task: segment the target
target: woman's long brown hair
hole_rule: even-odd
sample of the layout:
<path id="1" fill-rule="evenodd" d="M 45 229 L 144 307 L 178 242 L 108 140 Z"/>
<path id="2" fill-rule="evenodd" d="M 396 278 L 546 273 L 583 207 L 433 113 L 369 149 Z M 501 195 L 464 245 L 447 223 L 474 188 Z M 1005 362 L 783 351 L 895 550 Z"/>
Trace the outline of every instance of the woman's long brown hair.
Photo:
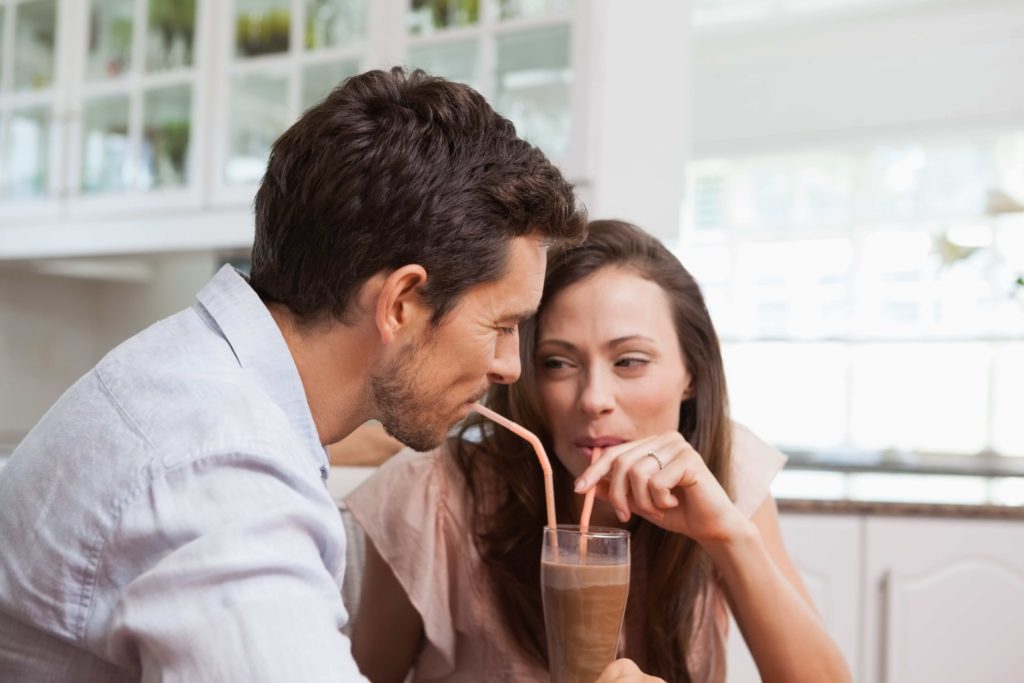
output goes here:
<path id="1" fill-rule="evenodd" d="M 488 396 L 488 405 L 536 433 L 553 456 L 553 443 L 537 398 L 534 355 L 537 322 L 548 304 L 564 289 L 609 266 L 624 268 L 661 286 L 669 297 L 675 328 L 694 391 L 681 405 L 679 431 L 705 460 L 710 470 L 728 492 L 731 449 L 725 377 L 719 343 L 697 283 L 661 242 L 632 225 L 621 221 L 603 220 L 589 224 L 589 236 L 581 246 L 551 254 L 539 312 L 521 330 L 522 378 L 511 386 L 495 385 Z M 539 571 L 542 529 L 546 522 L 542 474 L 528 445 L 516 435 L 476 418 L 466 422 L 448 447 L 466 481 L 474 509 L 471 531 L 492 586 L 505 627 L 526 656 L 546 666 L 547 656 Z M 691 682 L 686 656 L 701 610 L 701 599 L 712 578 L 712 565 L 703 550 L 693 541 L 641 520 L 633 530 L 634 553 L 642 553 L 647 564 L 645 656 L 637 663 L 646 671 L 671 681 Z M 559 523 L 569 523 L 573 504 L 572 477 L 557 458 L 552 457 Z"/>

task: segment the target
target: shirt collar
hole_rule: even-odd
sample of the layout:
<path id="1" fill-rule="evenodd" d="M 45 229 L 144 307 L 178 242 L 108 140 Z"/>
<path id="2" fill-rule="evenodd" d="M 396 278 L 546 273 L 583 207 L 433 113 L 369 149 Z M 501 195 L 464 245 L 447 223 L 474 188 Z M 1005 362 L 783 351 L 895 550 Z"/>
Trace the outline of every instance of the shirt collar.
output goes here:
<path id="1" fill-rule="evenodd" d="M 285 413 L 292 427 L 309 444 L 309 449 L 322 473 L 327 464 L 327 454 L 319 439 L 296 365 L 281 331 L 265 305 L 243 276 L 230 265 L 224 265 L 197 295 L 201 315 L 212 320 L 230 346 L 241 367 L 253 373 L 269 396 Z"/>

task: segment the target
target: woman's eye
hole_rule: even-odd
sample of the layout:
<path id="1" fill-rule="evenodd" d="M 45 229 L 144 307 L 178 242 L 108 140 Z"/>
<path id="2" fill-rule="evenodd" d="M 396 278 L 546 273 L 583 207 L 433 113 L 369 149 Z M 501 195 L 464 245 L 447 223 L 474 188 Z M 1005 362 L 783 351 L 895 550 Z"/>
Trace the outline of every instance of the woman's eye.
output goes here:
<path id="1" fill-rule="evenodd" d="M 542 361 L 543 368 L 550 370 L 557 370 L 569 367 L 569 365 L 567 361 L 557 358 L 547 358 Z"/>
<path id="2" fill-rule="evenodd" d="M 650 362 L 648 359 L 635 357 L 626 357 L 618 359 L 615 363 L 616 367 L 627 368 L 637 368 L 645 366 Z"/>

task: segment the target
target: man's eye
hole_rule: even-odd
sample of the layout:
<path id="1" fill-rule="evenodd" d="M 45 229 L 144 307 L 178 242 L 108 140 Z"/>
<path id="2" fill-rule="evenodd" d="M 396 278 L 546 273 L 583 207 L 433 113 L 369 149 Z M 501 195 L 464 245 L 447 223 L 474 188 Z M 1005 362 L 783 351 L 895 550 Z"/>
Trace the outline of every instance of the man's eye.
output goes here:
<path id="1" fill-rule="evenodd" d="M 505 336 L 513 336 L 516 332 L 516 327 L 498 327 L 499 333 Z"/>

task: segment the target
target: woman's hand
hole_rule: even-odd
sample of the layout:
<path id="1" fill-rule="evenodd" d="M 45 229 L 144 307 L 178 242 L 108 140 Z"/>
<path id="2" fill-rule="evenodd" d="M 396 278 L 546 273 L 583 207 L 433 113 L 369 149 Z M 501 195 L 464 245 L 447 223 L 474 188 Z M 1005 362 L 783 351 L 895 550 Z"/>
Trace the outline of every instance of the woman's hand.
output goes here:
<path id="1" fill-rule="evenodd" d="M 642 672 L 633 661 L 626 659 L 620 659 L 615 661 L 606 668 L 596 683 L 665 683 L 663 679 L 647 675 Z"/>
<path id="2" fill-rule="evenodd" d="M 622 522 L 628 521 L 631 512 L 638 514 L 666 530 L 685 535 L 704 545 L 728 541 L 741 532 L 749 532 L 750 522 L 736 507 L 710 471 L 702 458 L 678 432 L 673 431 L 608 448 L 577 480 L 576 492 L 583 493 L 596 484 L 598 497 L 611 503 Z"/>

